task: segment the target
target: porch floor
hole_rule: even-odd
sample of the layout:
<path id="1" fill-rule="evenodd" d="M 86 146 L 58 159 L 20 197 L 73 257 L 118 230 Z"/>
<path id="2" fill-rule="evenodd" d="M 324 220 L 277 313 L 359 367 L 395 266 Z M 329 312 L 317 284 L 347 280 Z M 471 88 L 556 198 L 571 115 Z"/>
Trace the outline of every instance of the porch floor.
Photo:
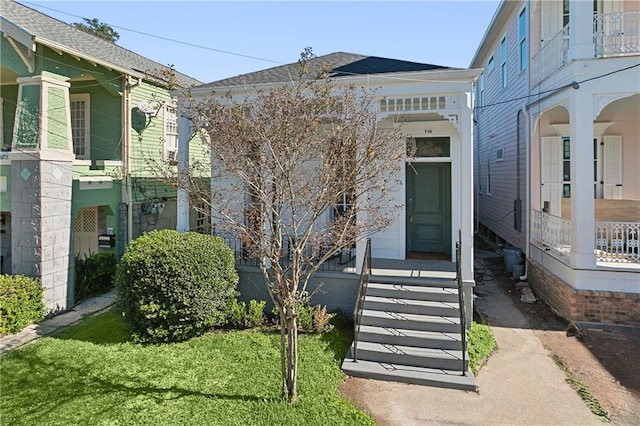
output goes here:
<path id="1" fill-rule="evenodd" d="M 435 261 L 408 259 L 394 259 L 372 258 L 372 275 L 400 276 L 439 278 L 455 278 L 456 265 L 454 262 L 440 261 Z"/>

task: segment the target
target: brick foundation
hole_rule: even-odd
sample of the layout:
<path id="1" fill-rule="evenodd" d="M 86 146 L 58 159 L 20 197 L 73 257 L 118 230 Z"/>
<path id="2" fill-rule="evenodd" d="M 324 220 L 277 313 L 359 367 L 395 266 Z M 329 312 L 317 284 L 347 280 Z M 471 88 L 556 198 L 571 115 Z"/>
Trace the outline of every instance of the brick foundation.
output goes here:
<path id="1" fill-rule="evenodd" d="M 576 290 L 533 260 L 528 259 L 528 280 L 531 287 L 539 298 L 545 302 L 560 316 L 570 321 L 577 322 L 591 322 L 615 324 L 640 325 L 640 294 L 602 291 L 582 290 Z"/>

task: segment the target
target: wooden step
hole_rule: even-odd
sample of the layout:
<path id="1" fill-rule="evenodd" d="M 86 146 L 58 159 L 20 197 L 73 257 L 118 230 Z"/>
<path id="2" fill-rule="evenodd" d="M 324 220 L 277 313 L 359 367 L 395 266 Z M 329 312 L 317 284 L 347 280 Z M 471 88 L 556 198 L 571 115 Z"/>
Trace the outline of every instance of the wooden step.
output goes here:
<path id="1" fill-rule="evenodd" d="M 394 276 L 380 275 L 371 275 L 369 278 L 369 283 L 396 284 L 416 285 L 426 287 L 453 288 L 457 289 L 458 287 L 456 279 L 447 278 L 427 277 Z"/>
<path id="2" fill-rule="evenodd" d="M 366 295 L 364 301 L 364 309 L 402 313 L 442 316 L 459 316 L 459 304 L 457 302 L 445 302 L 425 300 L 419 300 L 395 298 L 372 296 Z"/>
<path id="3" fill-rule="evenodd" d="M 360 342 L 365 341 L 379 343 L 393 344 L 426 348 L 431 348 L 455 350 L 462 350 L 461 336 L 459 332 L 455 333 L 448 333 L 444 332 L 402 329 L 376 326 L 361 325 L 359 329 L 358 339 Z"/>
<path id="4" fill-rule="evenodd" d="M 358 359 L 386 363 L 429 368 L 453 370 L 462 370 L 463 366 L 462 355 L 462 351 L 458 350 L 450 350 L 430 348 L 422 348 L 418 347 L 359 341 L 357 345 L 357 353 Z M 468 359 L 465 359 L 464 370 L 468 369 Z"/>
<path id="5" fill-rule="evenodd" d="M 373 361 L 359 360 L 355 363 L 349 354 L 344 360 L 342 364 L 343 371 L 350 376 L 367 378 L 379 380 L 395 381 L 420 385 L 469 391 L 477 391 L 477 387 L 474 376 L 471 371 L 467 371 L 464 376 L 460 371 L 455 371 L 440 369 L 432 369 L 395 364 L 383 363 Z"/>
<path id="6" fill-rule="evenodd" d="M 361 321 L 361 325 L 366 325 L 386 327 L 412 330 L 435 331 L 453 333 L 460 333 L 460 317 L 449 317 L 433 315 L 426 315 L 403 313 L 389 312 L 364 309 L 362 313 Z"/>
<path id="7" fill-rule="evenodd" d="M 417 300 L 427 300 L 458 303 L 458 293 L 457 288 L 452 288 L 428 286 L 401 284 L 395 284 L 372 282 L 367 286 L 367 296 L 390 297 Z"/>

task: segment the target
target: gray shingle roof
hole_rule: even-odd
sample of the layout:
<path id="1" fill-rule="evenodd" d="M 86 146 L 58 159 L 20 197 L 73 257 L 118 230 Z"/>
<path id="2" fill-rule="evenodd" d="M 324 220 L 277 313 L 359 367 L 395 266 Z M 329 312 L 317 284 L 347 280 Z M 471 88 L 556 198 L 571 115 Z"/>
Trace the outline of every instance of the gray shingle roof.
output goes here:
<path id="1" fill-rule="evenodd" d="M 110 42 L 77 29 L 73 26 L 58 20 L 12 0 L 1 0 L 0 16 L 11 22 L 44 43 L 48 41 L 71 49 L 85 58 L 102 61 L 124 70 L 129 70 L 137 75 L 154 70 L 167 69 L 166 65 L 161 64 Z M 175 71 L 176 77 L 182 85 L 189 86 L 201 84 L 201 82 L 186 75 Z"/>
<path id="2" fill-rule="evenodd" d="M 412 62 L 393 59 L 341 52 L 333 53 L 313 58 L 308 63 L 309 75 L 315 76 L 324 69 L 330 69 L 330 77 L 337 78 L 358 75 L 387 74 L 387 73 L 453 69 L 453 68 L 429 64 Z M 259 71 L 211 82 L 198 87 L 202 88 L 243 85 L 249 85 L 290 82 L 297 79 L 296 62 Z"/>

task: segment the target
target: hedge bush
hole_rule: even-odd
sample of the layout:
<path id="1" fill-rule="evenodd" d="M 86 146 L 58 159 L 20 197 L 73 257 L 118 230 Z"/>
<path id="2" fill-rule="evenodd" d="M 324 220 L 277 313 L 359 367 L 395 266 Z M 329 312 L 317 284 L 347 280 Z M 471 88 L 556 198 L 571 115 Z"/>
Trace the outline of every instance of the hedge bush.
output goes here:
<path id="1" fill-rule="evenodd" d="M 40 321 L 44 317 L 45 311 L 45 307 L 43 301 L 43 290 L 38 280 L 23 276 L 17 275 L 13 276 L 7 275 L 0 275 L 0 335 L 4 335 L 13 334 L 18 332 L 28 325 Z"/>
<path id="2" fill-rule="evenodd" d="M 241 329 L 246 328 L 254 328 L 260 326 L 264 321 L 264 310 L 266 305 L 265 301 L 250 300 L 248 304 L 233 298 L 230 303 L 229 322 L 231 326 Z"/>
<path id="3" fill-rule="evenodd" d="M 116 274 L 116 287 L 118 304 L 122 309 L 134 340 L 144 343 L 155 343 L 181 341 L 195 336 L 212 327 L 225 324 L 229 315 L 229 301 L 235 297 L 238 278 L 234 265 L 234 254 L 221 238 L 191 232 L 183 234 L 173 230 L 161 230 L 145 234 L 130 243 L 119 263 Z"/>
<path id="4" fill-rule="evenodd" d="M 87 256 L 75 256 L 75 289 L 74 293 L 76 302 L 98 294 L 102 294 L 113 288 L 117 264 L 117 259 L 115 253 L 111 251 L 104 251 Z"/>

